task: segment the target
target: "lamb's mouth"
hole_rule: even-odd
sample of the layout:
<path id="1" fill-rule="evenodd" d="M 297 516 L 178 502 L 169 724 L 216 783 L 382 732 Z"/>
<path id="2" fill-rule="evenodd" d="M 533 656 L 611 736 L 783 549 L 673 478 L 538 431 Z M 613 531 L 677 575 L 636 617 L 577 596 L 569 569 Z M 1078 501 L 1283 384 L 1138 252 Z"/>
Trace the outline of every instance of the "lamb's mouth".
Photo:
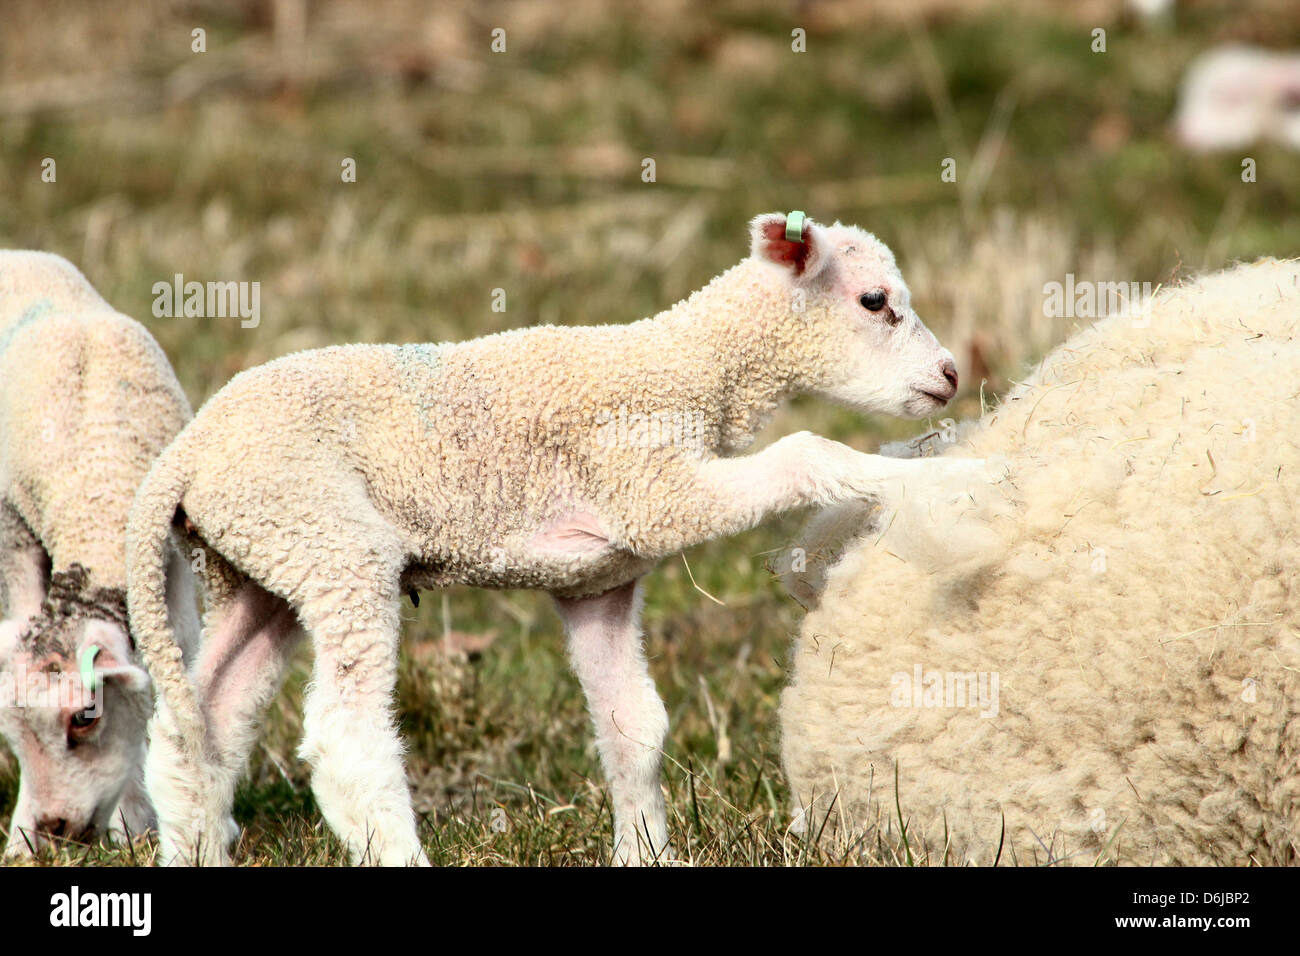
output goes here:
<path id="1" fill-rule="evenodd" d="M 933 403 L 936 408 L 940 408 L 946 405 L 956 392 L 945 394 L 924 388 L 914 387 L 914 392 L 921 396 L 923 401 Z"/>
<path id="2" fill-rule="evenodd" d="M 922 419 L 932 416 L 947 403 L 935 395 L 914 387 L 911 394 L 902 406 L 902 410 L 894 413 L 903 417 L 913 419 Z"/>

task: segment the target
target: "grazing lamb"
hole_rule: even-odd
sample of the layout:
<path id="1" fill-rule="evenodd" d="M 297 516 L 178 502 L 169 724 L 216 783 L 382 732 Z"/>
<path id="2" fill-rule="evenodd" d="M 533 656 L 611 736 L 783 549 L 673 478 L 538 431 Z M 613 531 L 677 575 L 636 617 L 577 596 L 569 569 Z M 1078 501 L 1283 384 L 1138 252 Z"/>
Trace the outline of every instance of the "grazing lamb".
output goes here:
<path id="1" fill-rule="evenodd" d="M 1291 149 L 1300 149 L 1300 54 L 1275 52 L 1250 47 L 1226 46 L 1207 51 L 1189 67 L 1182 86 L 1174 127 L 1178 140 L 1193 150 L 1204 151 L 1241 148 L 1262 140 L 1273 140 Z"/>
<path id="2" fill-rule="evenodd" d="M 141 833 L 154 818 L 142 782 L 146 722 L 153 702 L 148 676 L 137 663 L 127 628 L 125 530 L 131 502 L 154 457 L 191 417 L 189 405 L 162 351 L 143 327 L 113 310 L 67 260 L 39 252 L 0 251 L 0 606 L 0 731 L 18 759 L 21 784 L 4 855 L 22 855 L 56 837 L 74 839 L 99 833 Z M 175 611 L 178 640 L 186 646 L 197 638 L 198 622 L 189 568 L 174 555 L 168 602 Z M 82 684 L 83 664 L 93 664 L 93 688 Z"/>
<path id="3" fill-rule="evenodd" d="M 965 516 L 951 526 L 944 555 L 869 519 L 862 539 L 827 576 L 819 607 L 806 618 L 795 650 L 793 679 L 782 698 L 783 758 L 801 825 L 892 842 L 900 837 L 899 807 L 913 854 L 925 845 L 933 861 L 1032 862 L 1234 865 L 1296 863 L 1300 842 L 1300 584 L 1300 262 L 1262 261 L 1158 294 L 1147 318 L 1108 317 L 1057 348 L 1027 380 L 934 460 L 995 454 L 1008 460 L 1003 509 Z M 813 536 L 799 542 L 813 555 L 845 532 L 843 514 L 819 516 Z M 818 591 L 816 568 L 802 586 Z"/>
<path id="4" fill-rule="evenodd" d="M 927 486 L 968 483 L 976 466 L 884 460 L 807 433 L 793 434 L 748 457 L 723 457 L 746 446 L 782 400 L 796 391 L 815 393 L 862 409 L 920 418 L 942 407 L 957 391 L 953 361 L 916 316 L 891 252 L 874 237 L 855 228 L 806 222 L 787 239 L 787 217 L 774 213 L 752 221 L 752 255 L 668 312 L 626 326 L 527 328 L 457 344 L 335 347 L 295 354 L 238 375 L 209 402 L 156 463 L 137 497 L 128 531 L 130 616 L 160 694 L 146 776 L 159 813 L 163 860 L 224 863 L 228 855 L 221 826 L 264 708 L 276 692 L 285 662 L 304 629 L 315 646 L 315 675 L 305 704 L 302 755 L 311 764 L 317 804 L 356 862 L 423 863 L 392 711 L 401 595 L 410 589 L 448 585 L 544 589 L 553 595 L 568 632 L 572 662 L 586 695 L 613 798 L 616 861 L 632 863 L 660 857 L 668 844 L 658 770 L 667 717 L 647 670 L 639 633 L 639 579 L 661 559 L 707 539 L 733 534 L 785 509 L 860 497 L 921 498 Z M 209 605 L 194 685 L 187 682 L 164 615 L 162 548 L 175 521 L 210 551 Z"/>

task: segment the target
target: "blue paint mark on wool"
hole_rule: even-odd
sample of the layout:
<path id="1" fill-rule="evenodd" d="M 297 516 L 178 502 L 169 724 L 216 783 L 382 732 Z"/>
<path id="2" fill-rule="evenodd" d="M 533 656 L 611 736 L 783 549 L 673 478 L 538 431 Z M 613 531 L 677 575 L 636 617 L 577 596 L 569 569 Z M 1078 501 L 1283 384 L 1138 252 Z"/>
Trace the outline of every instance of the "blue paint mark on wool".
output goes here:
<path id="1" fill-rule="evenodd" d="M 47 315 L 53 310 L 53 300 L 48 297 L 43 297 L 30 305 L 14 323 L 0 333 L 0 354 L 6 350 L 14 337 L 21 329 Z"/>

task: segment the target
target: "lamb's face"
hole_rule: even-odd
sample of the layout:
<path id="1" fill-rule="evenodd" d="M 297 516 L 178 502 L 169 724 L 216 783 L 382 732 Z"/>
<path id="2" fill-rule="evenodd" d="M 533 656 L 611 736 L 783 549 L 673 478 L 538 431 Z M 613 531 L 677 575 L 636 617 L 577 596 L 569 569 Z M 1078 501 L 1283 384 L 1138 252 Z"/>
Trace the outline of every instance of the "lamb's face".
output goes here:
<path id="1" fill-rule="evenodd" d="M 802 243 L 785 240 L 785 216 L 774 214 L 757 218 L 753 224 L 753 254 L 786 267 L 792 296 L 813 320 L 811 334 L 816 335 L 809 372 L 811 392 L 861 410 L 918 419 L 939 411 L 957 392 L 957 374 L 952 354 L 940 345 L 912 308 L 910 293 L 890 250 L 872 235 L 853 227 L 804 224 Z"/>
<path id="2" fill-rule="evenodd" d="M 42 632 L 34 624 L 4 623 L 5 633 L 0 633 L 0 732 L 19 762 L 20 776 L 18 801 L 10 823 L 5 856 L 23 855 L 53 839 L 84 840 L 109 831 L 124 790 L 142 763 L 146 722 L 151 706 L 147 675 L 129 661 L 127 638 L 116 625 L 95 619 L 70 618 Z M 86 687 L 80 669 L 89 649 L 94 652 L 95 690 Z"/>

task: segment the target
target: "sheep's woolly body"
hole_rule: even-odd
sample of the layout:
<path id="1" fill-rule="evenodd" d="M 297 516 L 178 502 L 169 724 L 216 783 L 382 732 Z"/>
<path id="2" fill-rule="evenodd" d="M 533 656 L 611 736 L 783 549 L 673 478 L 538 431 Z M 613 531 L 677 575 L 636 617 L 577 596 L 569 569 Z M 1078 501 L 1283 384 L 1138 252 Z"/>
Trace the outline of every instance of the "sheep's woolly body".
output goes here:
<path id="1" fill-rule="evenodd" d="M 124 533 L 134 493 L 156 456 L 191 417 L 188 403 L 160 347 L 139 323 L 114 311 L 67 260 L 46 253 L 0 251 L 0 503 L 14 509 L 49 554 L 56 572 L 78 563 L 87 569 L 93 587 L 126 588 Z"/>
<path id="2" fill-rule="evenodd" d="M 993 862 L 1005 817 L 1004 861 L 1113 859 L 1136 864 L 1295 863 L 1300 837 L 1300 410 L 1296 374 L 1300 366 L 1300 264 L 1261 261 L 1158 295 L 1146 325 L 1123 316 L 1106 319 L 1057 348 L 1025 383 L 960 439 L 950 455 L 1005 456 L 1010 466 L 1010 510 L 1000 521 L 959 523 L 951 529 L 952 557 L 912 554 L 894 531 L 871 535 L 830 572 L 820 606 L 804 622 L 782 707 L 784 763 L 798 804 L 819 820 L 837 791 L 832 818 L 852 830 L 897 833 L 894 780 L 913 849 L 923 839 L 936 856 L 960 860 Z M 996 712 L 949 697 L 947 674 L 997 675 Z"/>

